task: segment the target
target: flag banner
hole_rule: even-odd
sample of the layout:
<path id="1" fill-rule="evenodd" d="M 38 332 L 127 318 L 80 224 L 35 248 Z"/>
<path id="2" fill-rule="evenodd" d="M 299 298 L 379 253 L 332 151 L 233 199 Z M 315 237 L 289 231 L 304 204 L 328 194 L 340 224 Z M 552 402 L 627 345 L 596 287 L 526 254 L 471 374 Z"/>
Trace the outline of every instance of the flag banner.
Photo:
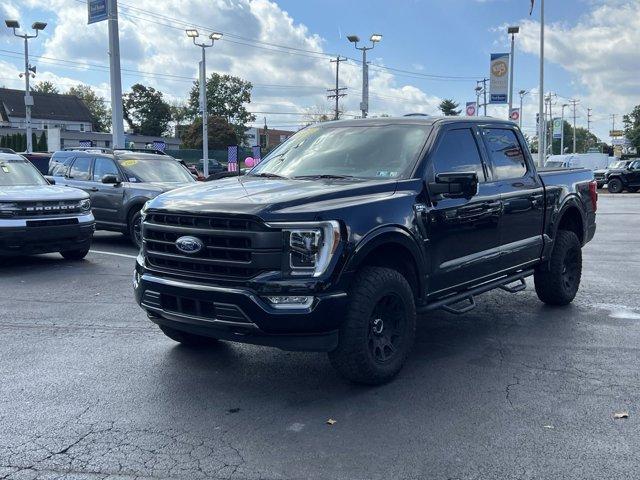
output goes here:
<path id="1" fill-rule="evenodd" d="M 260 162 L 261 160 L 261 149 L 260 145 L 257 145 L 252 147 L 252 154 L 256 164 Z"/>
<path id="2" fill-rule="evenodd" d="M 518 108 L 512 108 L 509 113 L 509 119 L 514 122 L 518 122 L 520 118 L 520 109 Z"/>
<path id="3" fill-rule="evenodd" d="M 87 0 L 88 16 L 88 24 L 90 24 L 106 20 L 108 19 L 108 11 L 107 0 Z"/>
<path id="4" fill-rule="evenodd" d="M 164 151 L 166 148 L 166 142 L 162 141 L 153 141 L 153 149 L 165 152 Z"/>
<path id="5" fill-rule="evenodd" d="M 508 103 L 508 93 L 509 53 L 492 53 L 490 56 L 490 99 L 489 103 L 494 104 L 503 104 Z"/>
<path id="6" fill-rule="evenodd" d="M 79 142 L 79 146 L 82 147 L 92 147 L 93 145 L 93 144 L 92 140 L 80 140 Z"/>
<path id="7" fill-rule="evenodd" d="M 230 172 L 239 172 L 238 161 L 238 146 L 228 146 L 228 159 L 227 170 Z"/>
<path id="8" fill-rule="evenodd" d="M 465 111 L 467 116 L 475 116 L 477 112 L 477 102 L 466 102 L 466 107 Z"/>
<path id="9" fill-rule="evenodd" d="M 562 122 L 561 118 L 554 118 L 553 121 L 553 138 L 556 139 L 560 139 L 562 136 Z"/>

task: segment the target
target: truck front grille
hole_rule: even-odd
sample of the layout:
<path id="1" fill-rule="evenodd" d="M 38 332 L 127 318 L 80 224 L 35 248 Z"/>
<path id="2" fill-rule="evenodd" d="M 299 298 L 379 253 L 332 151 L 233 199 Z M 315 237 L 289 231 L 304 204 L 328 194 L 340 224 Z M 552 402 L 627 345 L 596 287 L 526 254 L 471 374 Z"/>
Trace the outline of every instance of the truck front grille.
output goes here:
<path id="1" fill-rule="evenodd" d="M 146 262 L 151 269 L 173 275 L 190 276 L 205 279 L 221 279 L 246 280 L 266 271 L 276 271 L 281 269 L 282 255 L 282 234 L 280 230 L 268 228 L 261 221 L 234 217 L 153 213 L 148 213 L 143 224 L 143 245 Z M 202 242 L 204 248 L 194 253 L 185 253 L 177 248 L 176 241 L 183 236 L 195 237 Z"/>
<path id="2" fill-rule="evenodd" d="M 38 216 L 39 217 L 51 215 L 76 214 L 81 212 L 80 204 L 78 200 L 73 201 L 63 200 L 58 201 L 44 201 L 22 202 L 18 202 L 19 209 L 15 211 L 13 218 L 26 218 Z"/>

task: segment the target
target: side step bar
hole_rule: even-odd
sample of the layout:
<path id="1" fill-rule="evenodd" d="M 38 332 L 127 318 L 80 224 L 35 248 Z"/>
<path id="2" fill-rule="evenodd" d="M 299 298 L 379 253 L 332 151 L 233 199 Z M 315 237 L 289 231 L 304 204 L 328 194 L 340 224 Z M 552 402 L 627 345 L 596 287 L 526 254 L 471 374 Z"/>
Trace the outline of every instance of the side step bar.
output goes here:
<path id="1" fill-rule="evenodd" d="M 437 300 L 418 309 L 418 313 L 422 313 L 439 309 L 442 309 L 450 313 L 457 314 L 462 314 L 471 311 L 476 305 L 474 297 L 478 295 L 494 289 L 499 288 L 510 293 L 515 293 L 524 290 L 526 287 L 525 278 L 534 274 L 534 270 L 526 270 L 512 275 L 494 280 L 470 289 L 466 291 L 451 295 L 442 299 Z M 460 308 L 453 307 L 462 302 L 469 302 Z M 513 282 L 519 282 L 516 286 L 511 286 Z"/>

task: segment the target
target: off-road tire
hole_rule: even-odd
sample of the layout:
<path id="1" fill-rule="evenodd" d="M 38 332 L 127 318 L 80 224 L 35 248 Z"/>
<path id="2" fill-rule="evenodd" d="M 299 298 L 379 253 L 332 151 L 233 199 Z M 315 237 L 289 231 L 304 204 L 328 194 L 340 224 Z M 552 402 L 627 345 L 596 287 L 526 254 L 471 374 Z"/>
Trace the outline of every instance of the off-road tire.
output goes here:
<path id="1" fill-rule="evenodd" d="M 67 260 L 74 261 L 79 261 L 85 258 L 89 251 L 89 247 L 84 248 L 72 250 L 62 251 L 60 253 L 63 258 Z"/>
<path id="2" fill-rule="evenodd" d="M 166 336 L 175 341 L 189 347 L 200 347 L 216 345 L 219 341 L 218 339 L 211 337 L 198 335 L 168 327 L 160 324 L 159 327 Z"/>
<path id="3" fill-rule="evenodd" d="M 609 192 L 610 193 L 614 194 L 621 193 L 624 189 L 624 187 L 621 180 L 617 178 L 612 178 L 614 179 L 609 180 L 607 184 L 607 188 Z"/>
<path id="4" fill-rule="evenodd" d="M 415 303 L 412 289 L 405 277 L 395 270 L 381 267 L 365 267 L 358 274 L 353 287 L 349 293 L 349 301 L 345 318 L 339 330 L 338 347 L 328 354 L 331 363 L 342 376 L 354 382 L 373 385 L 387 383 L 399 372 L 412 349 L 415 337 L 416 319 Z M 389 314 L 388 330 L 378 333 L 378 337 L 373 338 L 377 328 L 373 326 L 379 319 L 372 317 L 380 315 L 380 308 L 387 308 L 387 303 L 400 304 L 402 310 L 389 310 L 389 312 L 402 312 L 397 314 Z M 391 337 L 396 330 L 395 344 L 379 348 L 379 338 L 382 333 Z M 391 355 L 385 360 L 378 358 L 387 354 Z"/>
<path id="5" fill-rule="evenodd" d="M 563 230 L 558 230 L 550 260 L 544 264 L 537 267 L 534 273 L 534 279 L 535 289 L 539 299 L 546 304 L 560 306 L 569 304 L 576 296 L 580 283 L 582 268 L 582 254 L 580 241 L 574 232 Z"/>

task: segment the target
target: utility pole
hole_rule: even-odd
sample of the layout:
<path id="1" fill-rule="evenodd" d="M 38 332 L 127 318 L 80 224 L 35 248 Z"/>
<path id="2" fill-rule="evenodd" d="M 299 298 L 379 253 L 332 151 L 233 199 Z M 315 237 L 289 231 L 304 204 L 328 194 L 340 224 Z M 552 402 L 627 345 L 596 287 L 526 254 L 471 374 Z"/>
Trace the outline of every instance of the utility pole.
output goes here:
<path id="1" fill-rule="evenodd" d="M 569 101 L 572 105 L 573 109 L 573 144 L 572 153 L 576 153 L 576 106 L 578 102 L 579 104 L 579 100 L 575 99 L 573 99 Z"/>
<path id="2" fill-rule="evenodd" d="M 356 46 L 360 40 L 357 35 L 351 35 L 347 36 L 348 41 L 354 44 L 355 49 L 362 51 L 363 58 L 362 59 L 363 66 L 362 75 L 362 100 L 360 106 L 362 114 L 362 118 L 366 118 L 368 113 L 369 84 L 368 77 L 368 64 L 366 58 L 366 52 L 374 48 L 376 43 L 380 42 L 382 38 L 382 34 L 372 34 L 370 38 L 372 44 L 369 48 L 365 46 L 361 47 Z"/>
<path id="3" fill-rule="evenodd" d="M 335 98 L 335 110 L 334 119 L 339 121 L 339 113 L 340 115 L 339 106 L 339 98 L 346 96 L 348 94 L 342 92 L 346 90 L 346 87 L 339 88 L 339 66 L 340 62 L 348 60 L 345 58 L 341 58 L 339 54 L 335 60 L 330 60 L 331 63 L 336 63 L 336 67 L 335 88 L 326 90 L 329 92 L 333 92 L 326 97 L 330 99 Z"/>
<path id="4" fill-rule="evenodd" d="M 31 108 L 34 103 L 30 90 L 30 76 L 36 72 L 36 67 L 29 64 L 29 59 L 28 40 L 36 38 L 41 30 L 44 30 L 47 24 L 42 22 L 34 22 L 31 28 L 35 30 L 35 34 L 31 35 L 24 33 L 19 35 L 16 31 L 20 26 L 18 21 L 14 20 L 5 20 L 6 27 L 13 29 L 14 36 L 24 39 L 24 73 L 20 75 L 21 78 L 24 74 L 25 82 L 25 94 L 24 98 L 25 108 L 25 118 L 27 153 L 32 153 L 33 149 L 31 115 Z"/>
<path id="5" fill-rule="evenodd" d="M 592 115 L 591 113 L 592 109 L 591 108 L 587 108 L 587 130 L 589 134 L 590 132 L 590 125 L 591 121 L 590 119 Z"/>
<path id="6" fill-rule="evenodd" d="M 569 105 L 567 104 L 562 104 L 561 119 L 561 136 L 560 155 L 564 154 L 564 109 Z"/>
<path id="7" fill-rule="evenodd" d="M 521 90 L 519 91 L 520 99 L 520 107 L 519 126 L 521 130 L 522 128 L 523 106 L 523 98 L 528 92 L 525 90 Z"/>
<path id="8" fill-rule="evenodd" d="M 120 56 L 117 0 L 109 0 L 108 21 L 109 50 L 110 66 L 111 107 L 112 111 L 112 145 L 114 149 L 125 147 L 123 117 L 122 87 L 121 82 Z"/>
<path id="9" fill-rule="evenodd" d="M 539 83 L 539 115 L 540 121 L 538 139 L 539 147 L 538 162 L 538 166 L 542 167 L 544 164 L 544 158 L 546 150 L 545 146 L 546 134 L 546 130 L 544 112 L 544 0 L 540 0 L 540 52 Z"/>
<path id="10" fill-rule="evenodd" d="M 479 99 L 479 94 L 482 93 L 483 95 L 483 104 L 484 116 L 488 115 L 487 114 L 486 107 L 487 109 L 487 89 L 486 85 L 489 80 L 490 79 L 484 78 L 483 79 L 476 82 L 477 84 L 476 91 Z M 482 83 L 482 87 L 478 86 Z M 479 109 L 479 104 L 478 106 L 478 111 Z"/>

